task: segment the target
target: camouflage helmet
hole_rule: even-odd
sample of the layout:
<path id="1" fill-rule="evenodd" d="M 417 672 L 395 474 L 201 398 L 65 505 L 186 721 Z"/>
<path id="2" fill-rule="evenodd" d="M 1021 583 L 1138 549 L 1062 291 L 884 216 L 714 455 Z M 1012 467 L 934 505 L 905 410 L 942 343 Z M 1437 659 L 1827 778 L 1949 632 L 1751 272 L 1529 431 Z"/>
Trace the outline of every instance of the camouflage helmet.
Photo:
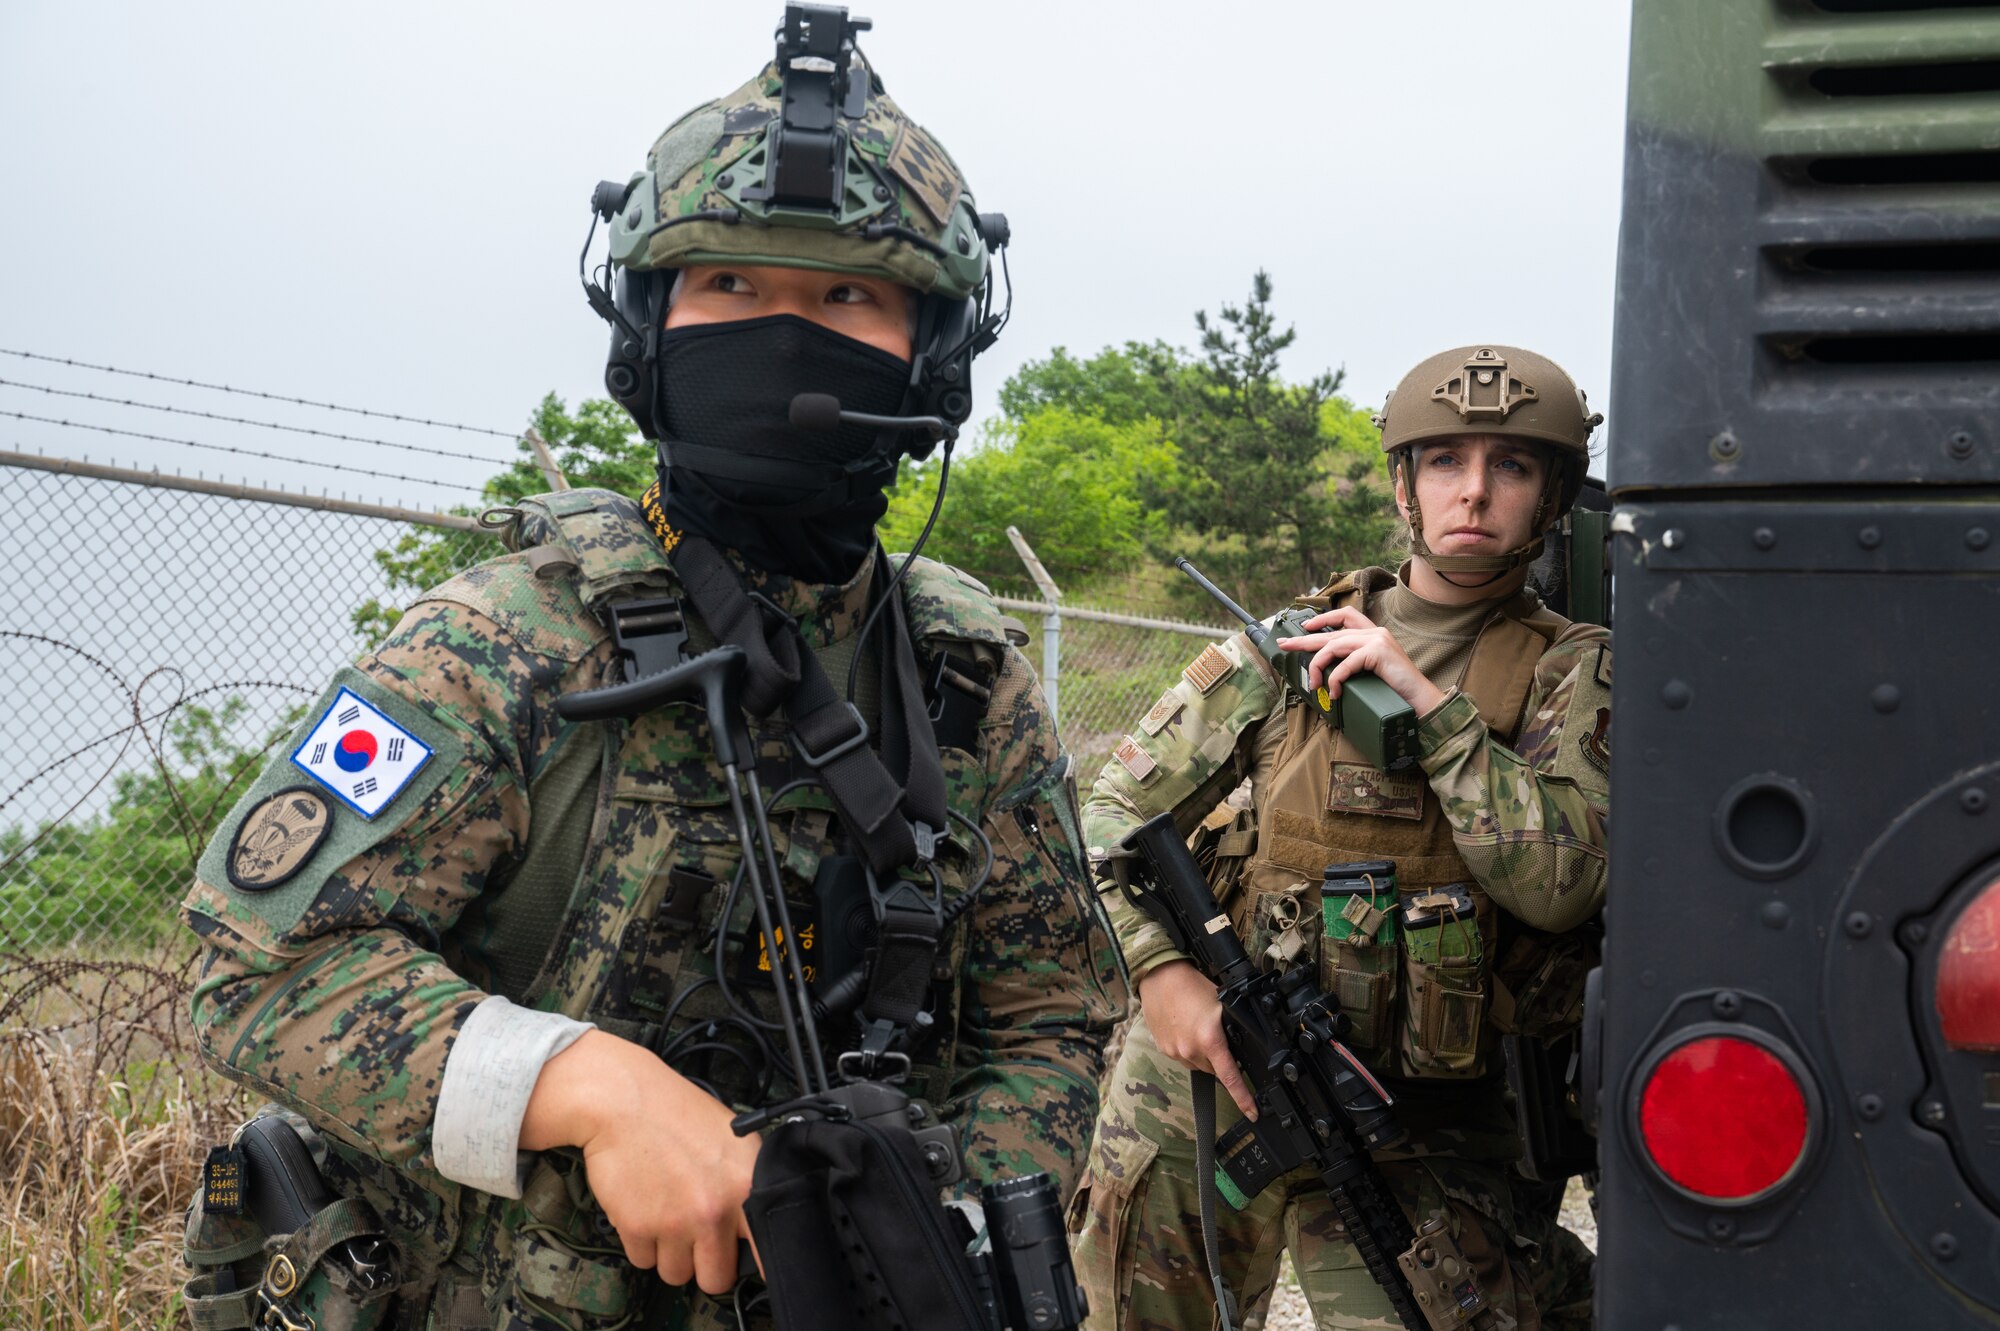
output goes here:
<path id="1" fill-rule="evenodd" d="M 1546 532 L 1569 510 L 1581 489 L 1588 466 L 1590 436 L 1604 417 L 1590 409 L 1584 393 L 1558 364 L 1544 356 L 1516 347 L 1488 345 L 1459 347 L 1428 357 L 1405 375 L 1374 418 L 1393 475 L 1403 477 L 1415 552 L 1443 572 L 1503 572 L 1533 561 L 1541 553 Z M 1529 543 L 1505 555 L 1435 555 L 1426 546 L 1416 494 L 1414 467 L 1415 446 L 1429 441 L 1473 435 L 1532 440 L 1550 449 L 1552 463 Z"/>
<path id="2" fill-rule="evenodd" d="M 614 326 L 606 385 L 650 437 L 656 436 L 652 333 L 660 327 L 675 271 L 688 265 L 729 262 L 831 271 L 887 279 L 919 293 L 910 410 L 960 423 L 970 414 L 970 359 L 991 344 L 1006 316 L 991 313 L 991 255 L 1009 240 L 1005 216 L 978 213 L 969 187 L 952 157 L 893 101 L 853 40 L 870 25 L 839 7 L 788 3 L 777 36 L 778 57 L 739 89 L 681 115 L 654 143 L 641 170 L 624 183 L 602 182 L 592 197 L 593 211 L 609 228 L 609 265 L 615 275 L 615 296 L 603 274 L 584 283 L 593 307 Z"/>
<path id="3" fill-rule="evenodd" d="M 631 178 L 625 207 L 610 223 L 611 262 L 633 272 L 730 261 L 827 270 L 884 278 L 917 290 L 964 298 L 980 292 L 989 255 L 969 188 L 949 155 L 889 97 L 873 72 L 858 71 L 848 102 L 861 112 L 844 122 L 837 183 L 821 148 L 814 180 L 823 185 L 811 206 L 783 201 L 802 197 L 796 185 L 788 196 L 778 178 L 776 140 L 784 137 L 781 113 L 782 79 L 775 62 L 731 94 L 690 111 L 667 129 L 648 153 L 647 168 Z"/>

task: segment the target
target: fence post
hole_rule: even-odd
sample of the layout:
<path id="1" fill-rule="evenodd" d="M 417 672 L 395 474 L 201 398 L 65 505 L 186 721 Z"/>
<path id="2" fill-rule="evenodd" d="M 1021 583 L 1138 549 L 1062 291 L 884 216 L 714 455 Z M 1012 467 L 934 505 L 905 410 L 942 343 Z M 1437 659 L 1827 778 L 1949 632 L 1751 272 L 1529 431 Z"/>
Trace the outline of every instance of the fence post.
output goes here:
<path id="1" fill-rule="evenodd" d="M 1008 538 L 1043 596 L 1046 607 L 1043 618 L 1043 683 L 1052 725 L 1059 725 L 1060 717 L 1058 697 L 1059 685 L 1061 619 L 1060 609 L 1061 593 L 1018 528 L 1010 525 L 1006 530 Z"/>
<path id="2" fill-rule="evenodd" d="M 571 488 L 547 444 L 536 429 L 530 427 L 525 436 L 552 491 L 565 491 Z"/>

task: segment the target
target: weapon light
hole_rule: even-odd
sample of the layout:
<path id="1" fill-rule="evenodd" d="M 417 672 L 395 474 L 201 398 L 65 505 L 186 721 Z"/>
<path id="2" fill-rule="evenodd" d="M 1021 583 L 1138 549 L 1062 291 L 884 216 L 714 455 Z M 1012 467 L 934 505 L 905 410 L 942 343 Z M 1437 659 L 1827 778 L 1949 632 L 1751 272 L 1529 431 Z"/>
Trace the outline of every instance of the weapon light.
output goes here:
<path id="1" fill-rule="evenodd" d="M 1792 1062 L 1767 1043 L 1737 1035 L 1698 1033 L 1658 1057 L 1644 1078 L 1638 1109 L 1639 1135 L 1653 1168 L 1679 1191 L 1710 1204 L 1743 1205 L 1762 1200 L 1796 1176 L 1806 1158 L 1813 1131 L 1813 1101 Z"/>

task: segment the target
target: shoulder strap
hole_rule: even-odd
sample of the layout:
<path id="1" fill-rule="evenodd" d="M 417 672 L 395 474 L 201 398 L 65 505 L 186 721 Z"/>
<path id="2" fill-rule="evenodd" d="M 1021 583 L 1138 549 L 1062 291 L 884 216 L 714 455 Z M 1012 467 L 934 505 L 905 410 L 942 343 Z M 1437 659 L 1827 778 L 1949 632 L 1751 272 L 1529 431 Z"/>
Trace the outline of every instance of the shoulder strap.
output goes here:
<path id="1" fill-rule="evenodd" d="M 1518 599 L 1490 619 L 1479 635 L 1460 686 L 1474 699 L 1489 730 L 1511 743 L 1521 724 L 1533 684 L 1536 665 L 1551 644 L 1570 627 L 1570 622 L 1538 602 Z"/>
<path id="2" fill-rule="evenodd" d="M 581 489 L 530 497 L 516 504 L 511 521 L 500 529 L 501 540 L 515 551 L 530 551 L 538 573 L 552 574 L 566 565 L 572 570 L 585 606 L 599 613 L 612 601 L 676 595 L 681 589 L 673 567 L 636 501 L 604 489 Z"/>

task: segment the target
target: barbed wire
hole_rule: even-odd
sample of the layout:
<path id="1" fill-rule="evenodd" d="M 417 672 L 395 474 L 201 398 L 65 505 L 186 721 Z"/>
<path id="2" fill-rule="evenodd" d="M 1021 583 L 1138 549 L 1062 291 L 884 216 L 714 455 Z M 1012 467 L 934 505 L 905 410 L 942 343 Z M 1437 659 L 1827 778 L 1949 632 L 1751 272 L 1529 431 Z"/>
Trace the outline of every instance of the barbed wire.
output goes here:
<path id="1" fill-rule="evenodd" d="M 56 396 L 82 399 L 113 405 L 117 405 L 337 440 L 367 444 L 448 458 L 467 460 L 503 467 L 511 465 L 512 459 L 499 459 L 486 455 L 442 449 L 267 421 L 263 421 L 155 403 L 111 397 L 80 390 L 69 390 L 0 378 L 0 387 L 11 387 Z"/>
<path id="2" fill-rule="evenodd" d="M 17 419 L 177 445 L 330 470 L 339 473 L 420 484 L 467 494 L 478 494 L 478 486 L 347 466 L 338 464 L 186 439 L 169 437 L 83 422 L 77 422 L 0 409 L 0 415 Z"/>
<path id="3" fill-rule="evenodd" d="M 7 348 L 0 348 L 1 355 L 150 380 L 364 416 L 513 439 L 518 437 L 518 432 L 499 430 L 344 405 L 183 378 Z"/>

